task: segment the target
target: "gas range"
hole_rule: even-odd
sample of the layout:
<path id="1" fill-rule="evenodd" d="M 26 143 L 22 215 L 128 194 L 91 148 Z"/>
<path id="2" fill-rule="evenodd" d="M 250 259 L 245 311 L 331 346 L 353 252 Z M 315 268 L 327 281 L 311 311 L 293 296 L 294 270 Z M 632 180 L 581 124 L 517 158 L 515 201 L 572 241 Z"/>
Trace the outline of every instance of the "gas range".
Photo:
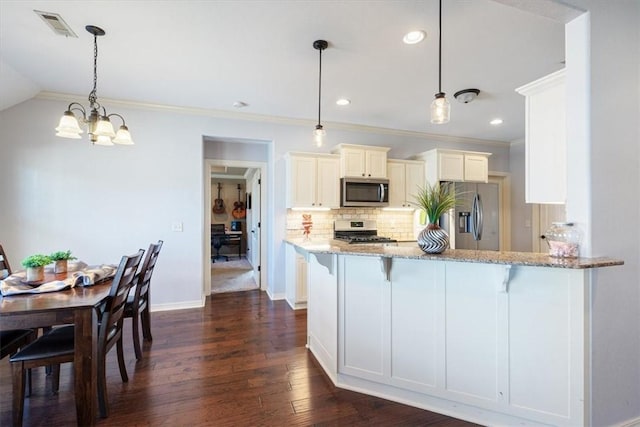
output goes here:
<path id="1" fill-rule="evenodd" d="M 395 244 L 397 240 L 377 235 L 376 222 L 372 220 L 336 220 L 334 223 L 334 239 L 343 241 L 350 244 Z"/>

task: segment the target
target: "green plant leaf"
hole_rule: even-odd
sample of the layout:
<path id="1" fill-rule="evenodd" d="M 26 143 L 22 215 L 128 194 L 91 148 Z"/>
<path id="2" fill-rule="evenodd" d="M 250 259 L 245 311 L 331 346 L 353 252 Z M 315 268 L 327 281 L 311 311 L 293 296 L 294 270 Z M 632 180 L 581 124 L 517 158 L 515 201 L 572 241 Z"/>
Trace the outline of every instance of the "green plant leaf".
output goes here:
<path id="1" fill-rule="evenodd" d="M 429 224 L 436 224 L 442 214 L 457 206 L 461 202 L 457 199 L 453 183 L 446 183 L 428 184 L 424 187 L 419 187 L 419 192 L 414 197 L 417 205 L 426 215 Z"/>
<path id="2" fill-rule="evenodd" d="M 52 261 L 65 260 L 74 260 L 78 258 L 72 256 L 71 254 L 71 250 L 66 250 L 68 251 L 61 251 L 53 252 L 53 253 L 49 255 L 49 257 Z"/>
<path id="3" fill-rule="evenodd" d="M 40 254 L 36 254 L 27 257 L 20 263 L 26 268 L 34 268 L 46 266 L 52 262 L 51 258 L 49 256 Z"/>

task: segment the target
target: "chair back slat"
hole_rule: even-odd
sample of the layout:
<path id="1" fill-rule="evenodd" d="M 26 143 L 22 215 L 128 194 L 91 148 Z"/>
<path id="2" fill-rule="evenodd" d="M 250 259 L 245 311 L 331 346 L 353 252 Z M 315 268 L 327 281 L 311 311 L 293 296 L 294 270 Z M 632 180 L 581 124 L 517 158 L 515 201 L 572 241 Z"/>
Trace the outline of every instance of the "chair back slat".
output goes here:
<path id="1" fill-rule="evenodd" d="M 163 240 L 159 240 L 157 244 L 150 244 L 139 274 L 139 279 L 135 291 L 135 297 L 134 301 L 139 304 L 140 299 L 146 299 L 148 294 L 152 275 L 161 249 L 163 244 Z"/>
<path id="2" fill-rule="evenodd" d="M 123 256 L 120 263 L 111 286 L 110 292 L 102 314 L 99 333 L 99 344 L 103 346 L 107 346 L 107 340 L 116 337 L 112 334 L 110 337 L 110 332 L 121 325 L 125 305 L 130 289 L 135 283 L 136 273 L 145 250 L 141 249 L 136 254 L 129 256 Z"/>
<path id="3" fill-rule="evenodd" d="M 11 275 L 12 273 L 11 268 L 10 266 L 2 245 L 0 245 L 0 278 L 4 277 L 2 271 L 6 269 L 7 275 Z"/>

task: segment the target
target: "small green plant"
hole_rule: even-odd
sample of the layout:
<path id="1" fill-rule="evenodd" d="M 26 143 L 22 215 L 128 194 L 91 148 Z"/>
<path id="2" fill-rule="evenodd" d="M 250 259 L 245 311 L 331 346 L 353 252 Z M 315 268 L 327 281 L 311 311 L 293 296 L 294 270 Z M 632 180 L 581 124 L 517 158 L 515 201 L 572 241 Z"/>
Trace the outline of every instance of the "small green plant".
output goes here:
<path id="1" fill-rule="evenodd" d="M 52 261 L 67 260 L 74 260 L 78 258 L 72 256 L 71 254 L 71 250 L 66 250 L 68 251 L 61 251 L 53 252 L 53 253 L 49 255 L 49 257 Z"/>
<path id="2" fill-rule="evenodd" d="M 425 212 L 429 224 L 437 224 L 440 216 L 458 205 L 459 203 L 451 183 L 433 184 L 427 184 L 426 187 L 419 187 L 419 193 L 414 196 L 417 206 Z"/>
<path id="3" fill-rule="evenodd" d="M 27 257 L 20 263 L 26 268 L 34 268 L 46 266 L 52 262 L 51 258 L 49 256 L 40 254 L 36 254 Z"/>

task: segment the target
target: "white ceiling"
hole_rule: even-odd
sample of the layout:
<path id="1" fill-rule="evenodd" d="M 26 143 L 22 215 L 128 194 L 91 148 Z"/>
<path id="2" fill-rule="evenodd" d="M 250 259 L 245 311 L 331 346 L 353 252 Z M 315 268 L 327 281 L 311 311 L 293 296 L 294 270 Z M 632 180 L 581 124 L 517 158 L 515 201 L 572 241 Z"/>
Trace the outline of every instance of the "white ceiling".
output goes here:
<path id="1" fill-rule="evenodd" d="M 314 39 L 327 39 L 330 47 L 323 53 L 322 120 L 328 133 L 335 122 L 508 142 L 524 136 L 524 100 L 513 89 L 563 67 L 564 53 L 564 24 L 490 0 L 443 0 L 442 87 L 452 101 L 451 123 L 444 125 L 431 125 L 428 116 L 429 106 L 437 89 L 437 0 L 406 0 L 180 1 L 1 1 L 0 6 L 0 108 L 7 108 L 42 91 L 77 95 L 83 104 L 92 86 L 93 47 L 92 36 L 83 29 L 88 24 L 100 26 L 108 33 L 98 40 L 98 98 L 103 98 L 313 120 L 317 119 L 318 52 L 312 46 Z M 59 13 L 79 37 L 70 39 L 55 34 L 32 10 Z M 453 99 L 453 93 L 464 88 L 479 88 L 482 94 L 470 104 L 461 104 Z M 428 39 L 413 47 L 402 43 L 402 36 L 411 29 L 426 29 Z M 339 107 L 334 103 L 341 96 L 353 100 L 349 107 Z M 490 126 L 488 122 L 497 116 L 505 120 L 501 127 Z M 235 100 L 250 104 L 241 110 L 232 106 Z"/>

